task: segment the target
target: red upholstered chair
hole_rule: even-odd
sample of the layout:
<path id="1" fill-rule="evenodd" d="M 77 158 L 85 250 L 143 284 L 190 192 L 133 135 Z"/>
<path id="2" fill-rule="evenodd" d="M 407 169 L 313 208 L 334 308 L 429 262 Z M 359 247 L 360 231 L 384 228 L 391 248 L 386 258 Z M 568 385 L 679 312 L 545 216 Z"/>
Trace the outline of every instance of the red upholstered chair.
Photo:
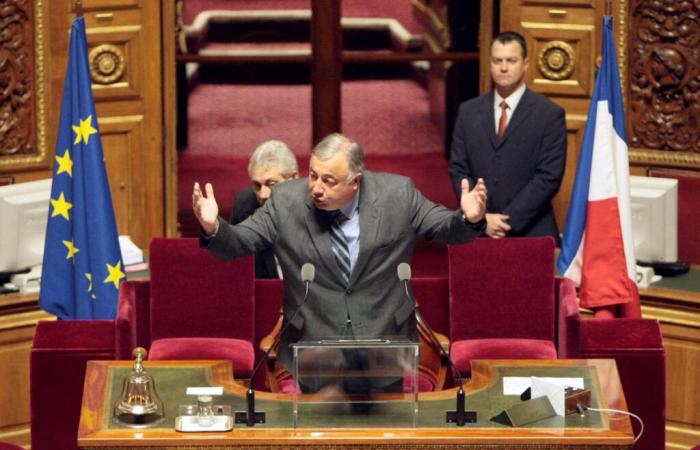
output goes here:
<path id="1" fill-rule="evenodd" d="M 120 300 L 117 316 L 117 353 L 120 358 L 128 358 L 132 348 L 139 345 L 149 348 L 148 360 L 222 359 L 232 360 L 235 378 L 248 378 L 251 374 L 255 357 L 253 345 L 254 339 L 255 301 L 254 258 L 250 257 L 222 262 L 198 247 L 198 239 L 172 239 L 156 238 L 150 242 L 150 282 L 134 281 L 123 283 L 120 292 Z"/>
<path id="2" fill-rule="evenodd" d="M 567 293 L 568 303 L 576 304 L 575 289 L 555 289 L 554 262 L 554 240 L 548 237 L 536 238 L 478 239 L 470 244 L 448 246 L 450 331 L 451 355 L 462 376 L 469 376 L 471 371 L 470 364 L 471 359 L 556 359 L 558 355 L 556 343 L 557 326 L 565 323 L 557 321 L 559 291 Z"/>
<path id="3" fill-rule="evenodd" d="M 24 448 L 18 445 L 10 443 L 2 442 L 0 442 L 0 450 L 23 450 Z"/>

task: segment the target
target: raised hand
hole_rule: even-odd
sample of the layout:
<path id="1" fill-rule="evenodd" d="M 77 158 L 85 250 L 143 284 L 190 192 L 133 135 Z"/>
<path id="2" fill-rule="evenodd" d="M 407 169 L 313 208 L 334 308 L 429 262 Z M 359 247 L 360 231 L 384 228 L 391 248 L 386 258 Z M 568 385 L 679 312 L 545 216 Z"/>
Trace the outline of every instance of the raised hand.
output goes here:
<path id="1" fill-rule="evenodd" d="M 485 216 L 487 197 L 487 191 L 485 183 L 483 179 L 479 178 L 475 186 L 471 191 L 469 188 L 469 183 L 467 179 L 462 179 L 461 184 L 461 191 L 460 208 L 468 222 L 475 223 L 481 220 Z"/>
<path id="2" fill-rule="evenodd" d="M 205 187 L 206 193 L 206 197 L 202 192 L 200 188 L 199 183 L 195 182 L 192 195 L 193 211 L 204 231 L 208 235 L 212 235 L 216 231 L 218 224 L 218 214 L 219 208 L 214 196 L 213 186 L 209 183 L 206 183 Z"/>

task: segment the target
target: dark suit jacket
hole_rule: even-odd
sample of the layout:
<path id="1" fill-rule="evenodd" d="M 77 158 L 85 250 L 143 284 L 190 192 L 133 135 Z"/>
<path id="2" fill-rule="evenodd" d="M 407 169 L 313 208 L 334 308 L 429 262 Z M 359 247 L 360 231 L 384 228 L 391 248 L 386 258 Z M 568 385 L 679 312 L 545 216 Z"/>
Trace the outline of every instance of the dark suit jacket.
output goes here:
<path id="1" fill-rule="evenodd" d="M 559 233 L 551 205 L 551 201 L 560 186 L 565 166 L 567 146 L 567 137 L 564 110 L 542 95 L 526 89 L 506 129 L 504 137 L 499 141 L 494 121 L 493 92 L 470 100 L 461 105 L 454 130 L 449 167 L 454 189 L 459 198 L 461 190 L 461 178 L 467 178 L 473 187 L 479 176 L 485 180 L 488 191 L 487 212 L 509 214 L 512 229 L 508 236 L 553 236 L 559 243 Z"/>
<path id="2" fill-rule="evenodd" d="M 291 370 L 292 356 L 288 345 L 303 338 L 311 339 L 347 337 L 349 332 L 356 337 L 371 337 L 397 335 L 417 339 L 413 302 L 407 296 L 397 274 L 397 266 L 403 262 L 410 263 L 416 234 L 445 243 L 464 243 L 481 234 L 484 222 L 476 226 L 465 223 L 460 210 L 451 210 L 431 202 L 416 190 L 411 180 L 401 176 L 365 171 L 361 182 L 359 204 L 360 241 L 358 257 L 348 285 L 344 282 L 332 251 L 329 234 L 330 222 L 328 213 L 317 209 L 309 197 L 307 179 L 292 180 L 276 186 L 271 196 L 260 211 L 234 227 L 220 219 L 220 226 L 215 236 L 200 242 L 219 258 L 235 258 L 255 252 L 272 245 L 283 270 L 285 320 L 294 320 L 280 340 L 279 361 Z M 304 285 L 299 270 L 305 262 L 315 265 L 315 278 L 309 289 L 309 295 L 303 308 Z"/>
<path id="3" fill-rule="evenodd" d="M 243 221 L 253 214 L 259 207 L 254 191 L 249 187 L 235 194 L 234 204 L 230 221 L 234 225 Z M 256 253 L 255 258 L 255 274 L 256 278 L 266 278 L 268 279 L 279 278 L 277 267 L 274 257 L 274 252 L 270 246 Z"/>

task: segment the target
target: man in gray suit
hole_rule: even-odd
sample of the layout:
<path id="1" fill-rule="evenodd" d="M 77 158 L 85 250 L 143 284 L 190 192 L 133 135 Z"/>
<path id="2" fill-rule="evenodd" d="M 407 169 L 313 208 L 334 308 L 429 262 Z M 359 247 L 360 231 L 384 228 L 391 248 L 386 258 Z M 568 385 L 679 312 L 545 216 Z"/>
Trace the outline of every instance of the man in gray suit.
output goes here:
<path id="1" fill-rule="evenodd" d="M 340 134 L 331 134 L 313 149 L 310 159 L 308 178 L 289 181 L 276 187 L 259 212 L 234 227 L 219 217 L 212 185 L 206 184 L 204 194 L 196 182 L 193 191 L 193 209 L 202 227 L 202 245 L 219 258 L 236 258 L 272 245 L 283 272 L 285 321 L 293 320 L 280 341 L 279 361 L 289 370 L 292 362 L 289 345 L 302 339 L 343 338 L 361 338 L 397 335 L 417 340 L 414 304 L 407 298 L 397 274 L 397 266 L 403 262 L 410 262 L 416 234 L 445 243 L 464 243 L 481 234 L 485 225 L 484 216 L 487 194 L 483 180 L 479 180 L 471 191 L 467 181 L 462 182 L 461 210 L 451 210 L 426 200 L 415 188 L 411 180 L 402 176 L 365 171 L 363 149 L 353 140 Z M 315 278 L 304 307 L 300 303 L 305 292 L 299 269 L 306 263 L 315 265 Z M 338 250 L 338 234 L 343 242 Z"/>
<path id="2" fill-rule="evenodd" d="M 490 69 L 495 87 L 494 91 L 463 103 L 460 107 L 454 129 L 449 168 L 456 195 L 461 196 L 461 180 L 465 178 L 472 183 L 479 177 L 483 178 L 489 187 L 486 234 L 494 239 L 509 236 L 551 236 L 559 243 L 559 233 L 550 202 L 558 190 L 564 173 L 567 145 L 567 137 L 564 110 L 545 97 L 527 88 L 523 80 L 528 67 L 527 48 L 524 38 L 516 32 L 503 32 L 494 39 L 491 46 Z"/>

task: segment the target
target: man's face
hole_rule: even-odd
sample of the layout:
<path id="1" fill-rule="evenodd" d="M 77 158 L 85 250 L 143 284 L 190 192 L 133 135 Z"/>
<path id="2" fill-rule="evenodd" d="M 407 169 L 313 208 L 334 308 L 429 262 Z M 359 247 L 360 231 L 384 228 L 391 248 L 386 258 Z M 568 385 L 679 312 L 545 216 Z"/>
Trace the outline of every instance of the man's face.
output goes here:
<path id="1" fill-rule="evenodd" d="M 358 190 L 361 178 L 361 173 L 357 173 L 350 177 L 350 171 L 346 156 L 343 151 L 339 151 L 334 156 L 327 160 L 323 161 L 315 156 L 311 155 L 308 181 L 309 185 L 309 193 L 316 207 L 321 210 L 330 211 L 337 210 L 349 203 L 351 201 Z"/>
<path id="2" fill-rule="evenodd" d="M 496 40 L 491 46 L 490 67 L 491 75 L 495 84 L 496 89 L 501 97 L 506 97 L 519 87 L 523 79 L 528 67 L 528 62 L 527 58 L 523 58 L 523 50 L 518 42 L 512 41 L 504 44 Z"/>
<path id="3" fill-rule="evenodd" d="M 296 171 L 289 178 L 285 178 L 279 165 L 278 164 L 274 164 L 267 167 L 255 167 L 250 175 L 252 188 L 255 194 L 258 204 L 262 206 L 270 196 L 273 187 L 290 179 L 299 177 Z"/>

